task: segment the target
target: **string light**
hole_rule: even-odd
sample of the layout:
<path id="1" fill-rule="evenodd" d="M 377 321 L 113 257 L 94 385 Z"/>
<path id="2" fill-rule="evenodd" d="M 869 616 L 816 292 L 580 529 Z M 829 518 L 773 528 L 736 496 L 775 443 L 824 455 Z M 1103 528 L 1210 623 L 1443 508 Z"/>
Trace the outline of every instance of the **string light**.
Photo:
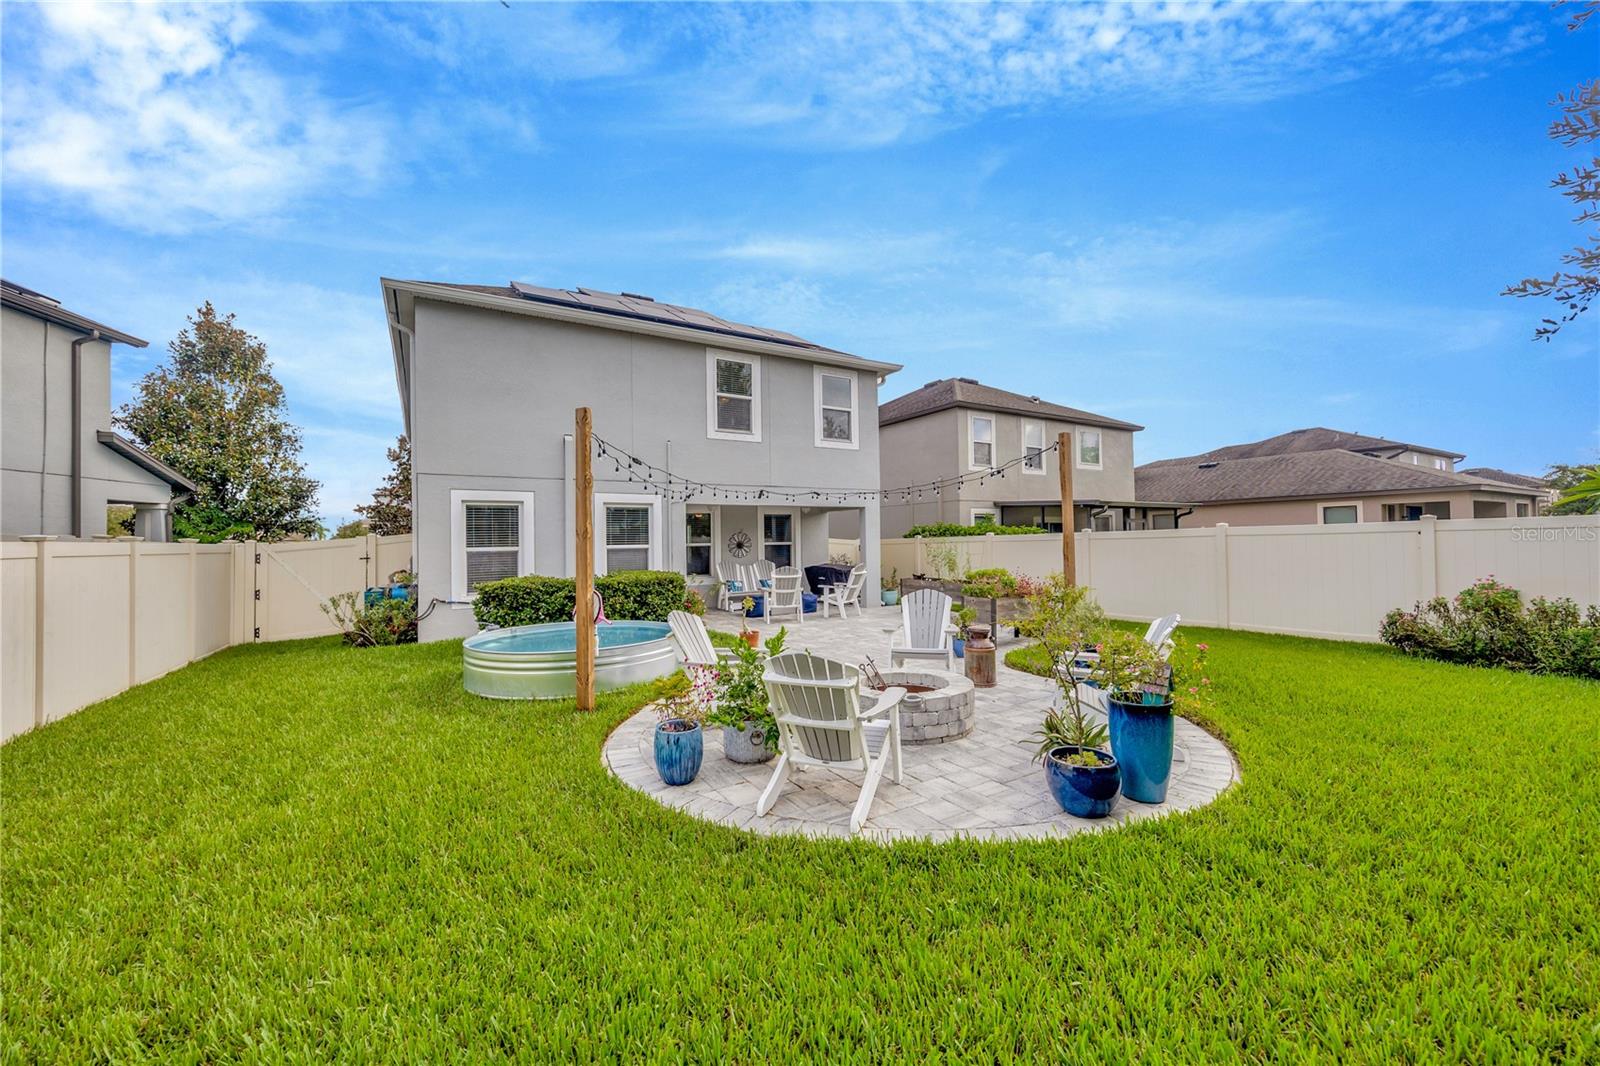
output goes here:
<path id="1" fill-rule="evenodd" d="M 713 500 L 848 503 L 898 499 L 904 502 L 924 498 L 926 492 L 940 498 L 944 490 L 975 482 L 983 486 L 991 476 L 1004 478 L 1007 470 L 1036 457 L 1042 462 L 1044 454 L 1059 451 L 1059 443 L 1053 443 L 1031 454 L 1020 456 L 1001 465 L 923 483 L 877 490 L 846 487 L 784 490 L 753 483 L 719 483 L 686 477 L 654 464 L 596 435 L 594 441 L 598 457 L 612 461 L 615 472 L 625 475 L 629 482 L 642 483 L 672 502 L 686 502 L 708 496 Z"/>

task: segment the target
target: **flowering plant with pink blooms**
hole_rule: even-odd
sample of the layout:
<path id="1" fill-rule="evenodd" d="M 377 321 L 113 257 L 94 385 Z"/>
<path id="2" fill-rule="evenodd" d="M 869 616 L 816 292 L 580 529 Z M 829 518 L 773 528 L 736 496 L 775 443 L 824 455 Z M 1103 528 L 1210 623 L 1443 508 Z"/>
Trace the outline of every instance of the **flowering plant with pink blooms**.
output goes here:
<path id="1" fill-rule="evenodd" d="M 1209 644 L 1202 642 L 1191 642 L 1175 635 L 1168 661 L 1172 671 L 1172 696 L 1176 712 L 1187 716 L 1207 711 L 1213 702 L 1213 689 L 1208 662 Z"/>

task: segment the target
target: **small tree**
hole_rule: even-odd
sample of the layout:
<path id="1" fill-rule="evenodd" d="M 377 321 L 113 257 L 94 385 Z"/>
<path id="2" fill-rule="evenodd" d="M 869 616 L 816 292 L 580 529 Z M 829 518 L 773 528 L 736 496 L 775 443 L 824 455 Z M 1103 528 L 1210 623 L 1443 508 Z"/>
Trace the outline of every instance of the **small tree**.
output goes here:
<path id="1" fill-rule="evenodd" d="M 387 450 L 387 456 L 392 465 L 382 484 L 375 490 L 370 504 L 356 506 L 355 511 L 364 516 L 371 532 L 381 535 L 409 534 L 412 530 L 412 490 L 411 451 L 408 437 L 403 434 L 398 437 L 395 445 Z"/>
<path id="2" fill-rule="evenodd" d="M 1545 475 L 1550 487 L 1559 492 L 1559 497 L 1548 512 L 1555 515 L 1600 514 L 1600 466 L 1574 466 L 1554 463 Z"/>
<path id="3" fill-rule="evenodd" d="M 370 531 L 366 521 L 362 519 L 354 519 L 338 526 L 333 535 L 333 539 L 349 539 L 363 537 Z"/>
<path id="4" fill-rule="evenodd" d="M 169 345 L 170 363 L 147 374 L 136 384 L 134 400 L 120 409 L 115 422 L 132 433 L 151 454 L 180 471 L 198 485 L 194 497 L 174 510 L 174 526 L 179 535 L 213 541 L 240 535 L 271 540 L 293 535 L 315 536 L 320 527 L 313 509 L 320 485 L 305 474 L 301 459 L 301 432 L 285 418 L 283 389 L 273 375 L 264 343 L 235 325 L 234 315 L 220 316 L 208 301 L 188 321 L 188 325 Z"/>
<path id="5" fill-rule="evenodd" d="M 1502 295 L 1521 297 L 1549 297 L 1562 307 L 1557 318 L 1545 318 L 1535 331 L 1534 338 L 1548 340 L 1584 312 L 1600 290 L 1600 157 L 1592 157 L 1557 175 L 1550 184 L 1575 205 L 1579 213 L 1572 220 L 1583 226 L 1596 226 L 1587 232 L 1584 243 L 1560 257 L 1567 270 L 1557 270 L 1548 278 L 1528 277 L 1502 291 Z M 1558 95 L 1553 104 L 1562 113 L 1548 128 L 1548 137 L 1570 148 L 1600 140 L 1600 78 Z M 1569 31 L 1577 32 L 1600 8 L 1600 0 L 1590 0 L 1568 22 Z"/>

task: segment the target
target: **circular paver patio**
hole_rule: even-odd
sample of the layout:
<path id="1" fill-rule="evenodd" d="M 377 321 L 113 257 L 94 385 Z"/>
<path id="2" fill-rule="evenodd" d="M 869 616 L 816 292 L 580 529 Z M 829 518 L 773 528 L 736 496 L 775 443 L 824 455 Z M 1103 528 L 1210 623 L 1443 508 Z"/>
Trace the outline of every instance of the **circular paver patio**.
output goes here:
<path id="1" fill-rule="evenodd" d="M 906 839 L 1020 839 L 1061 837 L 1204 806 L 1240 778 L 1236 762 L 1225 744 L 1187 720 L 1177 720 L 1173 774 L 1165 803 L 1150 806 L 1120 797 L 1109 818 L 1082 820 L 1063 813 L 1046 788 L 1043 769 L 1031 760 L 1035 745 L 1030 740 L 1055 692 L 1051 681 L 999 665 L 997 687 L 977 690 L 976 724 L 970 736 L 943 745 L 902 745 L 904 779 L 898 784 L 884 776 L 860 837 L 886 843 Z M 654 708 L 649 706 L 628 719 L 607 739 L 601 758 L 619 780 L 665 805 L 713 822 L 758 833 L 848 837 L 849 814 L 858 797 L 862 774 L 796 767 L 774 808 L 764 817 L 755 816 L 756 800 L 772 775 L 773 763 L 742 766 L 724 757 L 717 729 L 708 729 L 704 764 L 694 783 L 678 787 L 665 786 L 655 771 L 653 755 Z M 789 645 L 856 664 L 866 648 L 887 657 L 888 638 L 884 631 L 898 621 L 898 610 L 869 609 L 864 617 L 791 626 Z"/>

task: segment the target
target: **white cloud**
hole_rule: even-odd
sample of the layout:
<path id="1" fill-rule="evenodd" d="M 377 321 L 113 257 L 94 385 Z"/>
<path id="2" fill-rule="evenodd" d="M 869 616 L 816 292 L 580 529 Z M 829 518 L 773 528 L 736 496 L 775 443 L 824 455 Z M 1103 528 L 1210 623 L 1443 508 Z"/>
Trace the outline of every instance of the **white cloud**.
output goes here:
<path id="1" fill-rule="evenodd" d="M 11 39 L 4 85 L 5 180 L 85 205 L 121 226 L 173 233 L 209 221 L 260 218 L 283 212 L 303 196 L 325 188 L 360 186 L 376 179 L 388 150 L 383 121 L 359 108 L 342 107 L 318 94 L 308 80 L 281 77 L 244 50 L 259 25 L 249 10 L 229 5 L 61 4 L 7 10 L 7 32 Z"/>
<path id="2" fill-rule="evenodd" d="M 695 12 L 704 53 L 698 66 L 666 75 L 681 122 L 780 132 L 792 144 L 870 147 L 927 135 L 987 111 L 1085 103 L 1136 110 L 1206 101 L 1250 101 L 1301 93 L 1397 62 L 1488 63 L 1536 44 L 1542 35 L 1526 26 L 1496 37 L 1505 13 L 1489 5 L 1262 4 L 1210 3 L 1095 5 L 913 5 L 717 6 Z"/>

